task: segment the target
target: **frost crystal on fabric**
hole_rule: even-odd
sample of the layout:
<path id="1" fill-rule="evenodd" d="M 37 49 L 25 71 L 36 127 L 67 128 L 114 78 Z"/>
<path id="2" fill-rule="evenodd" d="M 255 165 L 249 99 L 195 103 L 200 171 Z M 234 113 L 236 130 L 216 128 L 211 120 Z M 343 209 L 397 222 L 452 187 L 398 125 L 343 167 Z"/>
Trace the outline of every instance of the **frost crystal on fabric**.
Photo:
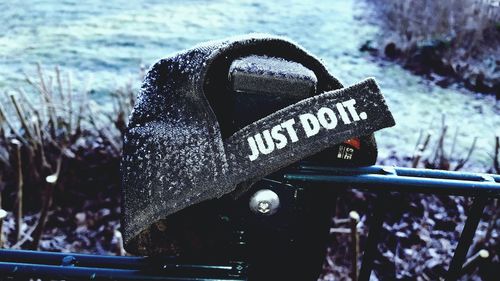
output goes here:
<path id="1" fill-rule="evenodd" d="M 150 69 L 145 79 L 129 122 L 129 127 L 125 137 L 122 164 L 122 224 L 125 247 L 130 253 L 147 255 L 162 253 L 162 249 L 155 248 L 155 238 L 150 231 L 155 228 L 155 223 L 169 215 L 199 202 L 220 197 L 279 169 L 350 138 L 365 135 L 369 144 L 372 138 L 370 134 L 377 130 L 394 125 L 394 121 L 374 80 L 369 79 L 345 89 L 317 59 L 295 44 L 282 38 L 265 35 L 250 35 L 217 42 L 209 42 L 161 60 Z M 300 102 L 280 110 L 233 133 L 226 130 L 226 126 L 215 101 L 224 89 L 230 67 L 236 59 L 255 54 L 291 61 L 290 67 L 305 67 L 314 73 L 303 73 L 317 78 L 315 95 Z M 282 135 L 280 144 L 269 137 L 274 129 L 273 136 Z M 261 71 L 267 71 L 274 65 L 266 65 Z M 281 123 L 293 119 L 294 125 L 287 124 Z M 282 74 L 292 73 L 283 69 Z M 267 144 L 267 150 L 263 145 L 264 140 Z M 293 135 L 294 129 L 297 140 Z"/>

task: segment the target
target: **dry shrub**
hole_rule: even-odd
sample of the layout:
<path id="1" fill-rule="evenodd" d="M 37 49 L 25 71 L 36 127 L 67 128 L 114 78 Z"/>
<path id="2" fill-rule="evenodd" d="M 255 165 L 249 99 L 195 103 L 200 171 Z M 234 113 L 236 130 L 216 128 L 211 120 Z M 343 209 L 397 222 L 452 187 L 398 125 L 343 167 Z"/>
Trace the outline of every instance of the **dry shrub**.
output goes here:
<path id="1" fill-rule="evenodd" d="M 463 169 L 464 167 L 470 159 L 476 147 L 478 136 L 474 137 L 467 151 L 468 152 L 462 152 L 462 154 L 456 153 L 456 145 L 459 132 L 459 128 L 456 128 L 450 146 L 445 145 L 445 140 L 449 137 L 448 127 L 445 116 L 442 116 L 441 127 L 436 138 L 432 138 L 433 132 L 428 132 L 424 133 L 421 129 L 412 158 L 412 167 L 417 168 L 422 161 L 424 168 L 432 169 L 451 170 L 457 171 Z M 425 158 L 423 157 L 426 151 L 432 149 Z"/>
<path id="2" fill-rule="evenodd" d="M 496 0 L 457 0 L 451 1 L 413 0 L 371 0 L 375 13 L 376 22 L 382 24 L 385 28 L 379 40 L 385 47 L 385 54 L 390 58 L 400 57 L 407 58 L 404 66 L 419 74 L 428 74 L 429 69 L 437 74 L 453 78 L 454 81 L 463 82 L 467 88 L 476 91 L 496 94 L 500 99 L 500 73 L 498 69 L 498 59 L 500 55 L 500 2 Z M 437 84 L 445 87 L 450 84 L 449 80 L 443 80 Z"/>
<path id="3" fill-rule="evenodd" d="M 56 66 L 53 73 L 48 74 L 37 64 L 37 77 L 24 77 L 33 90 L 28 95 L 22 88 L 6 92 L 0 104 L 0 185 L 1 195 L 6 199 L 0 202 L 0 207 L 9 210 L 13 210 L 17 218 L 14 226 L 19 235 L 7 237 L 7 245 L 16 248 L 37 248 L 46 223 L 53 200 L 57 200 L 57 206 L 68 205 L 78 201 L 73 195 L 80 193 L 98 193 L 119 182 L 119 159 L 121 154 L 122 134 L 126 127 L 126 121 L 134 102 L 134 94 L 130 85 L 111 94 L 114 105 L 112 110 L 100 108 L 96 102 L 88 98 L 88 90 L 77 92 L 71 87 L 71 79 L 69 75 L 63 75 Z M 29 227 L 22 221 L 23 211 L 29 213 L 41 213 Z M 16 198 L 12 197 L 13 192 L 17 194 Z"/>
<path id="4" fill-rule="evenodd" d="M 385 18 L 383 19 L 389 29 L 395 31 L 393 35 L 397 41 L 403 43 L 406 49 L 423 41 L 438 39 L 445 39 L 450 40 L 454 47 L 462 48 L 466 52 L 472 55 L 477 52 L 483 51 L 484 45 L 489 45 L 494 42 L 489 42 L 491 32 L 495 29 L 500 21 L 500 11 L 498 1 L 492 0 L 466 0 L 444 1 L 420 0 L 416 1 L 408 0 L 373 0 L 382 12 Z"/>

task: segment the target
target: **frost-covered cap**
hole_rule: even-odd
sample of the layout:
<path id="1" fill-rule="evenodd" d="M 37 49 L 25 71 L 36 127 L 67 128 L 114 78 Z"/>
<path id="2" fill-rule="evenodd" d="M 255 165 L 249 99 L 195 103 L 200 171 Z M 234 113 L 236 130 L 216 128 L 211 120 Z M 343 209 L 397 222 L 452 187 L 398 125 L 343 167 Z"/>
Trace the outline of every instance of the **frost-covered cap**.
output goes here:
<path id="1" fill-rule="evenodd" d="M 371 134 L 377 130 L 394 125 L 394 120 L 375 81 L 369 78 L 346 89 L 333 77 L 319 61 L 297 45 L 283 38 L 264 35 L 250 35 L 217 42 L 209 42 L 161 60 L 150 69 L 146 77 L 130 120 L 128 131 L 125 136 L 122 166 L 123 179 L 122 194 L 122 227 L 126 249 L 131 253 L 142 254 L 158 253 L 153 246 L 154 234 L 151 230 L 156 222 L 169 215 L 199 202 L 220 197 L 235 190 L 240 183 L 254 182 L 271 173 L 350 138 Z M 314 95 L 266 116 L 234 132 L 222 132 L 221 125 L 229 113 L 217 97 L 227 92 L 228 70 L 236 59 L 251 55 L 262 55 L 281 58 L 299 63 L 314 73 L 317 79 L 316 90 Z"/>

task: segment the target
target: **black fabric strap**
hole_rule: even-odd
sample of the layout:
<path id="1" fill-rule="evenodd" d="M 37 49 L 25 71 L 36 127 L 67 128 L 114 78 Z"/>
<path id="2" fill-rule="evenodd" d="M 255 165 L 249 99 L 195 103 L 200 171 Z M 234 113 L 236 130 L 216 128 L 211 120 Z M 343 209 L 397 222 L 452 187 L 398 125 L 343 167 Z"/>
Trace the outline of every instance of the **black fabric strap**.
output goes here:
<path id="1" fill-rule="evenodd" d="M 395 125 L 395 122 L 374 79 L 370 78 L 349 87 L 327 92 L 301 101 L 274 113 L 243 128 L 224 141 L 229 173 L 236 182 L 258 178 L 269 174 L 295 162 L 350 138 L 370 134 L 380 129 Z"/>

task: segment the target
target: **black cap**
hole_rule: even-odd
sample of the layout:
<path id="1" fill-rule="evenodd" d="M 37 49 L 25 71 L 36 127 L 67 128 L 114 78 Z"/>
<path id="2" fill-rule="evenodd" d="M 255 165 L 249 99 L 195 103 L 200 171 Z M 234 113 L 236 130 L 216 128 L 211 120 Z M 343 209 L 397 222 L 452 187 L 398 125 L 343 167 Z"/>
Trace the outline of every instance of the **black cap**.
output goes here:
<path id="1" fill-rule="evenodd" d="M 139 254 L 158 253 L 148 238 L 148 227 L 171 214 L 202 201 L 217 198 L 236 190 L 240 183 L 254 182 L 284 167 L 352 138 L 366 135 L 369 140 L 374 131 L 394 125 L 394 120 L 374 79 L 367 79 L 345 89 L 326 69 L 319 61 L 297 45 L 283 38 L 264 35 L 250 35 L 217 42 L 209 42 L 159 61 L 149 71 L 146 77 L 130 120 L 128 130 L 125 136 L 122 166 L 123 175 L 122 202 L 122 224 L 125 246 L 128 252 Z M 276 111 L 233 132 L 221 129 L 232 125 L 223 125 L 226 111 L 217 105 L 217 96 L 227 90 L 223 88 L 232 63 L 239 58 L 252 55 L 275 57 L 298 63 L 312 71 L 317 80 L 314 95 Z"/>

